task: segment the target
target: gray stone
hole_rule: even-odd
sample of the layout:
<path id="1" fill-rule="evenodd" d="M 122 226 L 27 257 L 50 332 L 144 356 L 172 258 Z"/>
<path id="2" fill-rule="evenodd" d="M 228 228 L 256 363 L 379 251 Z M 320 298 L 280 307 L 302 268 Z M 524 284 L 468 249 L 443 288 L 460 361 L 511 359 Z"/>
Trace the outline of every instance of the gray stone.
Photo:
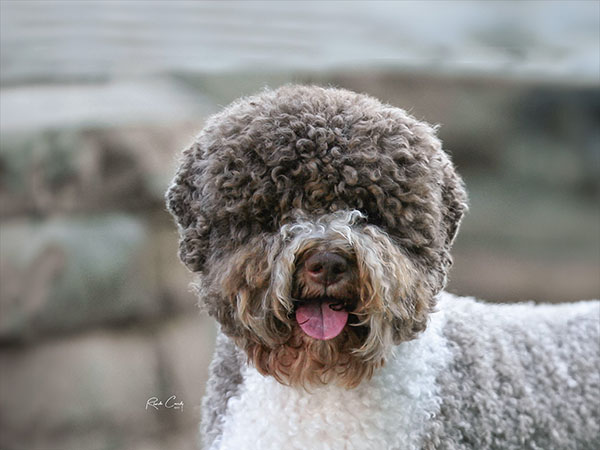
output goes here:
<path id="1" fill-rule="evenodd" d="M 116 129 L 62 129 L 3 134 L 1 142 L 0 171 L 3 181 L 0 185 L 0 215 L 5 217 L 26 214 L 54 215 L 58 212 L 93 211 L 118 208 L 138 210 L 152 206 L 162 208 L 164 193 L 175 171 L 179 152 L 193 141 L 194 135 L 201 127 L 200 123 L 169 123 L 169 125 L 136 127 Z"/>
<path id="2" fill-rule="evenodd" d="M 585 80 L 596 84 L 598 77 L 598 8 L 596 2 L 346 2 L 341 8 L 339 2 L 239 2 L 234 9 L 228 2 L 157 2 L 150 8 L 142 8 L 138 2 L 35 2 L 2 2 L 2 82 L 53 80 L 108 80 L 121 76 L 131 77 L 150 74 L 198 72 L 211 73 L 236 72 L 246 69 L 257 72 L 350 70 L 362 67 L 413 70 L 429 73 L 472 73 L 490 76 L 540 77 L 561 80 Z"/>
<path id="3" fill-rule="evenodd" d="M 563 256 L 554 258 L 544 258 L 521 255 L 497 248 L 492 249 L 483 247 L 479 249 L 460 249 L 454 252 L 454 265 L 450 274 L 449 291 L 477 297 L 491 302 L 512 302 L 533 300 L 541 303 L 573 301 L 597 298 L 600 291 L 600 263 L 596 261 L 574 260 Z"/>
<path id="4" fill-rule="evenodd" d="M 0 157 L 0 172 L 4 181 L 0 184 L 0 214 L 5 217 L 11 215 L 37 212 L 42 213 L 73 210 L 78 203 L 90 200 L 90 206 L 95 206 L 91 193 L 103 191 L 100 174 L 100 152 L 93 142 L 84 140 L 79 133 L 71 130 L 18 134 L 3 134 L 0 143 L 2 150 Z"/>
<path id="5" fill-rule="evenodd" d="M 84 448 L 120 450 L 169 448 L 175 450 L 190 450 L 196 447 L 201 401 L 214 342 L 214 321 L 199 314 L 173 318 L 163 323 L 130 330 L 97 331 L 24 348 L 17 347 L 0 351 L 0 430 L 3 448 L 38 450 L 53 448 L 71 450 Z M 182 410 L 146 407 L 147 400 L 155 396 L 164 403 L 172 394 L 185 403 Z"/>
<path id="6" fill-rule="evenodd" d="M 177 426 L 181 428 L 198 427 L 200 420 L 200 406 L 208 375 L 208 367 L 212 357 L 216 335 L 214 320 L 203 314 L 196 312 L 180 318 L 170 321 L 162 326 L 160 332 L 157 336 L 157 342 L 164 378 L 168 387 L 162 394 L 166 398 L 173 395 L 184 402 L 184 409 L 182 413 L 176 413 L 172 415 L 177 421 Z"/>
<path id="7" fill-rule="evenodd" d="M 0 239 L 1 254 L 0 259 L 0 303 L 2 310 L 0 317 L 0 340 L 12 340 L 33 337 L 45 332 L 65 331 L 108 322 L 121 322 L 135 318 L 156 316 L 161 309 L 151 235 L 145 223 L 133 217 L 122 214 L 82 218 L 58 218 L 40 222 L 13 221 L 2 224 Z"/>
<path id="8" fill-rule="evenodd" d="M 214 110 L 214 105 L 208 97 L 189 92 L 181 83 L 171 78 L 138 78 L 132 79 L 119 79 L 98 83 L 65 83 L 2 87 L 0 102 L 0 112 L 2 116 L 0 127 L 1 133 L 14 132 L 30 133 L 36 130 L 45 129 L 111 128 L 136 125 L 141 123 L 159 125 L 167 123 L 172 124 L 201 117 Z"/>
<path id="9" fill-rule="evenodd" d="M 0 432 L 3 448 L 26 449 L 38 449 L 127 448 L 127 441 L 153 436 L 162 428 L 158 417 L 145 410 L 146 400 L 160 391 L 159 360 L 151 341 L 147 335 L 121 332 L 95 332 L 78 339 L 61 340 L 24 350 L 3 350 L 0 354 L 1 377 L 0 390 Z"/>

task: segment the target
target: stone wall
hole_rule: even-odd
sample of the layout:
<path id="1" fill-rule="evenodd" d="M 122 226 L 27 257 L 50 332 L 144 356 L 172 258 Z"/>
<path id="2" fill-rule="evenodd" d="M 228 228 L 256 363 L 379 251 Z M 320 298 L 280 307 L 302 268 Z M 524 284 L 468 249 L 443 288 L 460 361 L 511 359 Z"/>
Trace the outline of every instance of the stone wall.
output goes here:
<path id="1" fill-rule="evenodd" d="M 195 449 L 200 403 L 214 338 L 213 322 L 200 314 L 189 289 L 190 276 L 177 259 L 177 232 L 163 205 L 163 193 L 176 165 L 176 154 L 194 134 L 201 124 L 171 124 L 167 127 L 112 129 L 62 129 L 10 134 L 3 136 L 1 202 L 0 265 L 0 363 L 2 378 L 0 385 L 0 431 L 3 449 Z M 147 399 L 155 396 L 164 401 L 174 394 L 184 405 L 183 410 L 146 408 Z"/>

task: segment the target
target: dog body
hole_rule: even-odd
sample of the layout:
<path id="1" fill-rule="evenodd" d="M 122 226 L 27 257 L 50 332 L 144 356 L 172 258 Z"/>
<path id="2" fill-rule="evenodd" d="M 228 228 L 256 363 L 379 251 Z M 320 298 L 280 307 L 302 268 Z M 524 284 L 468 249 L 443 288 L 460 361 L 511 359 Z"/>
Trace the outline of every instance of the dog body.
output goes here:
<path id="1" fill-rule="evenodd" d="M 439 297 L 438 312 L 433 313 L 426 331 L 417 339 L 398 345 L 393 355 L 371 379 L 350 390 L 336 386 L 322 386 L 312 389 L 284 386 L 247 365 L 245 357 L 225 335 L 220 333 L 204 401 L 202 431 L 207 449 L 574 449 L 597 449 L 600 430 L 598 423 L 598 399 L 600 394 L 599 347 L 598 343 L 600 308 L 599 302 L 535 306 L 531 304 L 491 305 L 443 293 Z"/>
<path id="2" fill-rule="evenodd" d="M 180 234 L 180 258 L 195 275 L 200 305 L 219 322 L 220 332 L 204 404 L 203 433 L 207 449 L 320 448 L 326 449 L 493 448 L 593 448 L 598 439 L 599 357 L 599 302 L 559 306 L 485 305 L 443 293 L 451 263 L 450 249 L 466 207 L 466 191 L 432 127 L 370 97 L 343 90 L 288 86 L 238 101 L 208 120 L 197 140 L 183 154 L 180 168 L 167 194 L 167 206 L 176 219 Z"/>

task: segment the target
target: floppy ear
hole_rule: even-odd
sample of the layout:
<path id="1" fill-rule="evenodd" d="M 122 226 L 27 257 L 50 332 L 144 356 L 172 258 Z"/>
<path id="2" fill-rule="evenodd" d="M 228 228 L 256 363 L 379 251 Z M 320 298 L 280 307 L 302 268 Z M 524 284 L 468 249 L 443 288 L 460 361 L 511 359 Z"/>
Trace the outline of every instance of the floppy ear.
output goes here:
<path id="1" fill-rule="evenodd" d="M 198 272 L 202 270 L 207 257 L 209 244 L 210 226 L 206 217 L 202 212 L 200 192 L 204 183 L 204 174 L 206 163 L 202 159 L 199 144 L 195 143 L 183 152 L 183 159 L 174 179 L 166 194 L 166 200 L 167 208 L 177 222 L 180 236 L 179 247 L 179 256 L 183 263 L 193 272 Z"/>
<path id="2" fill-rule="evenodd" d="M 444 244 L 447 250 L 449 250 L 457 234 L 461 220 L 468 209 L 467 199 L 467 195 L 463 180 L 457 173 L 452 163 L 448 158 L 445 162 L 442 170 L 443 178 L 442 187 L 443 223 L 446 235 Z"/>

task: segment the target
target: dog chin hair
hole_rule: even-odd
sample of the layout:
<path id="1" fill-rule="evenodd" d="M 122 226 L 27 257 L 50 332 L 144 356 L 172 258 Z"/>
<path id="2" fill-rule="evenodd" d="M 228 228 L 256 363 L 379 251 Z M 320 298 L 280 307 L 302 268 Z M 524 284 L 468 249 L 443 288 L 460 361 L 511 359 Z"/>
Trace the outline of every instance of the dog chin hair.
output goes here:
<path id="1" fill-rule="evenodd" d="M 355 210 L 337 212 L 314 218 L 299 216 L 281 227 L 278 233 L 257 237 L 227 258 L 223 258 L 223 268 L 216 268 L 218 281 L 212 280 L 207 284 L 220 286 L 220 292 L 205 292 L 203 296 L 225 295 L 219 302 L 228 306 L 227 311 L 216 311 L 225 333 L 230 335 L 247 354 L 250 362 L 264 375 L 271 375 L 283 384 L 305 386 L 333 383 L 350 388 L 371 377 L 374 371 L 384 363 L 395 344 L 412 339 L 426 327 L 427 318 L 434 305 L 433 295 L 419 269 L 389 235 L 379 228 L 367 223 L 363 214 Z M 345 327 L 339 335 L 329 340 L 320 340 L 309 337 L 300 328 L 294 316 L 297 299 L 292 298 L 299 257 L 316 249 L 332 251 L 352 259 L 356 275 L 352 291 L 357 298 Z"/>

